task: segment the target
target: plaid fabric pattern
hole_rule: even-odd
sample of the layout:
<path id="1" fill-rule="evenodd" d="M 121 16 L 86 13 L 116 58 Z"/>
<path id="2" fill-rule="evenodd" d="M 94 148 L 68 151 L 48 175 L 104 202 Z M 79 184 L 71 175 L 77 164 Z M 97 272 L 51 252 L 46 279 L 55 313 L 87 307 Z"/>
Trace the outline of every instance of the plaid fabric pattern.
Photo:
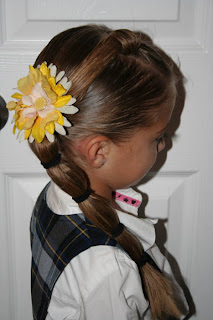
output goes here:
<path id="1" fill-rule="evenodd" d="M 63 215 L 57 215 L 48 208 L 46 201 L 46 194 L 49 184 L 48 184 L 41 193 L 37 201 L 32 214 L 30 230 L 31 234 L 32 263 L 31 272 L 31 288 L 33 312 L 33 316 L 35 320 L 42 320 L 46 318 L 48 308 L 53 290 L 57 280 L 68 263 L 77 255 L 92 246 L 105 245 L 116 246 L 116 241 L 110 237 L 101 230 L 95 227 L 92 222 L 85 218 L 83 214 Z"/>

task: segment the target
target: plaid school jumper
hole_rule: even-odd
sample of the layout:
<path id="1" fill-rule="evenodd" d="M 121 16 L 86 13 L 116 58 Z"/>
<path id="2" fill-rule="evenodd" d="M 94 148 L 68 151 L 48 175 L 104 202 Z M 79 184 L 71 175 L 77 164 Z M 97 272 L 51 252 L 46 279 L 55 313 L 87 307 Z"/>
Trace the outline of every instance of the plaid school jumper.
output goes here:
<path id="1" fill-rule="evenodd" d="M 104 245 L 116 246 L 116 241 L 110 237 L 101 230 L 95 227 L 82 213 L 70 215 L 57 215 L 47 207 L 46 194 L 49 184 L 44 189 L 39 196 L 33 211 L 30 228 L 31 232 L 32 263 L 31 272 L 31 287 L 33 314 L 34 320 L 42 320 L 46 318 L 48 308 L 53 290 L 58 278 L 64 269 L 75 256 L 93 246 Z"/>

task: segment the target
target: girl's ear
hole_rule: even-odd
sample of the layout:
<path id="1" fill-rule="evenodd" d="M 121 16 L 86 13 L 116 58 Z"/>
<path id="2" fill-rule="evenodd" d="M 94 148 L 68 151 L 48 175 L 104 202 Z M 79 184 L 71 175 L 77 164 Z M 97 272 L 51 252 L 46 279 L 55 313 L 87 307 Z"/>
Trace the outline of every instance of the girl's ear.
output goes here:
<path id="1" fill-rule="evenodd" d="M 108 138 L 106 136 L 100 135 L 99 136 L 95 136 L 86 138 L 84 141 L 82 141 L 80 146 L 79 147 L 80 150 L 89 165 L 94 168 L 99 168 L 103 166 L 107 160 L 108 157 L 111 149 L 112 141 Z"/>

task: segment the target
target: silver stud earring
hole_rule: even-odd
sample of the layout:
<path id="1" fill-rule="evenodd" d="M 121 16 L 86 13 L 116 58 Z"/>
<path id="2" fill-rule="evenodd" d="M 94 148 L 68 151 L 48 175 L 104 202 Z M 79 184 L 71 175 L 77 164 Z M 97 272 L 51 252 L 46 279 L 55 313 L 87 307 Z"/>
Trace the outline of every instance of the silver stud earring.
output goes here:
<path id="1" fill-rule="evenodd" d="M 102 167 L 104 164 L 105 163 L 103 159 L 100 163 L 100 167 Z"/>

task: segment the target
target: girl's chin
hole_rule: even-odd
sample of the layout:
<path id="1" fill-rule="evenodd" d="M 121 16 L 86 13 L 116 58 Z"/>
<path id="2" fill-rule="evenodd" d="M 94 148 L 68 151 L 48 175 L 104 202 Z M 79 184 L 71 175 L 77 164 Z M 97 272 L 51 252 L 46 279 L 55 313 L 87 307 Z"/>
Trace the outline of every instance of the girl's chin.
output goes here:
<path id="1" fill-rule="evenodd" d="M 115 189 L 125 189 L 133 187 L 139 184 L 142 179 L 143 179 L 145 175 L 144 176 L 140 178 L 135 181 L 129 183 L 121 186 L 120 188 L 120 186 L 117 188 Z"/>

